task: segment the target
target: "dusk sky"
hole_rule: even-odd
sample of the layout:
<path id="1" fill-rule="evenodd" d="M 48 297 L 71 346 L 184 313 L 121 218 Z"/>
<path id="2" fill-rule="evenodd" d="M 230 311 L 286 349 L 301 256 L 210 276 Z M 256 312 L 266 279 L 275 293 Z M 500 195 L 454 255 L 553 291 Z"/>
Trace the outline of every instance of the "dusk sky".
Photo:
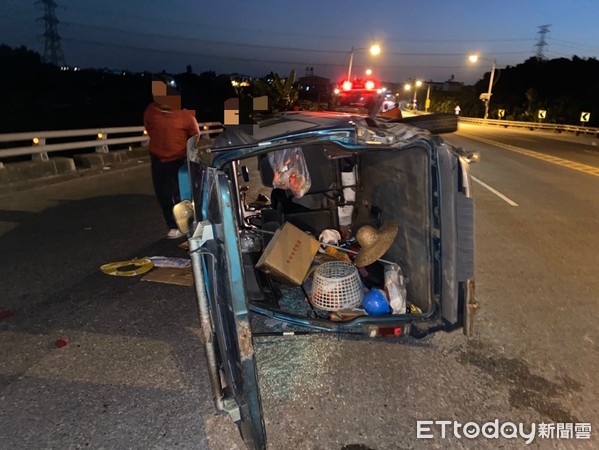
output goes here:
<path id="1" fill-rule="evenodd" d="M 197 0 L 102 0 L 57 0 L 58 29 L 67 63 L 71 66 L 118 69 L 183 72 L 189 63 L 196 73 L 208 70 L 224 73 L 236 72 L 259 77 L 272 70 L 285 76 L 293 67 L 303 77 L 307 66 L 314 67 L 314 74 L 338 80 L 346 73 L 351 47 L 365 48 L 375 41 L 381 44 L 382 54 L 374 59 L 366 50 L 356 50 L 354 58 L 354 73 L 359 74 L 369 66 L 381 80 L 402 82 L 410 78 L 444 81 L 454 75 L 456 80 L 471 84 L 488 72 L 495 58 L 499 67 L 518 64 L 535 54 L 539 25 L 550 25 L 545 53 L 548 58 L 579 56 L 596 58 L 599 54 L 599 0 L 562 1 L 546 0 L 461 1 L 337 0 L 306 1 L 242 0 L 201 1 Z M 15 46 L 23 45 L 42 54 L 44 50 L 43 6 L 33 0 L 0 0 L 0 43 Z M 474 51 L 486 59 L 474 65 L 467 61 L 467 55 Z"/>

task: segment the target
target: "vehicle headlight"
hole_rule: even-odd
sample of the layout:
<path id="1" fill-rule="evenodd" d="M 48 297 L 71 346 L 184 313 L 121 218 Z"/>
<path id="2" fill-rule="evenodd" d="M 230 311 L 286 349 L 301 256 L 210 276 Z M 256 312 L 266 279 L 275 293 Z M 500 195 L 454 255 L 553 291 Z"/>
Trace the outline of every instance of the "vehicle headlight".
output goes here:
<path id="1" fill-rule="evenodd" d="M 178 228 L 183 234 L 187 234 L 190 230 L 190 220 L 193 219 L 194 213 L 194 208 L 192 203 L 188 200 L 184 200 L 173 207 L 173 214 Z"/>

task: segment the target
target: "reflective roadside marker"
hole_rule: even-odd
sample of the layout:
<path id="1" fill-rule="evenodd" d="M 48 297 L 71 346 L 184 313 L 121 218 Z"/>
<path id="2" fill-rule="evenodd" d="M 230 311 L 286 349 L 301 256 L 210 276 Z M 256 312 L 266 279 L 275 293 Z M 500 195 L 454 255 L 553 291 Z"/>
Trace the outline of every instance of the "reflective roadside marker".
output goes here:
<path id="1" fill-rule="evenodd" d="M 582 112 L 580 118 L 580 122 L 587 123 L 585 122 L 589 122 L 590 117 L 591 113 L 589 112 Z"/>
<path id="2" fill-rule="evenodd" d="M 545 119 L 546 117 L 547 111 L 545 110 L 539 110 L 538 113 L 538 118 L 541 119 Z"/>
<path id="3" fill-rule="evenodd" d="M 498 112 L 498 117 L 501 118 L 505 117 L 505 109 L 499 109 Z"/>

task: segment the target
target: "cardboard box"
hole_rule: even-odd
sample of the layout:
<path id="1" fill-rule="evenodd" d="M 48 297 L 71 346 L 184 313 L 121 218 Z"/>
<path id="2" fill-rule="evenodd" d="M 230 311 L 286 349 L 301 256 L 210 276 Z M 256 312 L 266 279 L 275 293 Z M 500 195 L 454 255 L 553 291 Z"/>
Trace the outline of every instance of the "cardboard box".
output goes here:
<path id="1" fill-rule="evenodd" d="M 336 311 L 330 312 L 330 320 L 337 321 L 347 321 L 366 315 L 365 311 L 361 310 L 340 310 Z"/>
<path id="2" fill-rule="evenodd" d="M 172 268 L 164 267 L 156 268 L 156 267 L 141 279 L 144 281 L 148 281 L 185 286 L 194 286 L 192 267 L 180 268 Z"/>
<path id="3" fill-rule="evenodd" d="M 261 256 L 256 266 L 259 269 L 292 285 L 301 285 L 303 282 L 317 252 L 320 244 L 316 239 L 289 223 L 285 223 L 281 228 L 277 230 Z"/>

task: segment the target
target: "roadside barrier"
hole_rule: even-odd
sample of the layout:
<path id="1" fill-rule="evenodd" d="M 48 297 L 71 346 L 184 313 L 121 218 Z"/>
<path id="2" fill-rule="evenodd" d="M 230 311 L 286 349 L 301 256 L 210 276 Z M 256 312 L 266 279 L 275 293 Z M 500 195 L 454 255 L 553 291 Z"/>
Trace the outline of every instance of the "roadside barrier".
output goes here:
<path id="1" fill-rule="evenodd" d="M 147 133 L 143 126 L 126 127 L 93 128 L 87 129 L 12 133 L 0 134 L 0 186 L 9 187 L 42 179 L 73 176 L 79 169 L 108 169 L 112 166 L 148 156 L 148 150 L 144 148 L 149 140 Z M 219 122 L 204 122 L 198 124 L 202 135 L 212 136 L 223 131 L 223 125 Z M 28 156 L 32 157 L 28 160 L 23 159 Z"/>
<path id="2" fill-rule="evenodd" d="M 574 133 L 577 135 L 583 134 L 599 136 L 599 128 L 588 127 L 575 125 L 561 124 L 557 124 L 530 122 L 514 121 L 491 119 L 484 119 L 465 117 L 459 117 L 459 123 L 481 124 L 505 127 L 525 128 L 531 130 L 537 130 L 554 131 L 559 133 L 564 132 L 569 132 Z"/>
<path id="3" fill-rule="evenodd" d="M 109 146 L 128 144 L 145 145 L 149 139 L 146 131 L 142 125 L 133 127 L 119 127 L 53 131 L 46 131 L 0 134 L 0 143 L 10 143 L 17 146 L 0 149 L 0 161 L 5 158 L 26 155 L 32 155 L 32 159 L 36 160 L 47 161 L 51 152 L 95 148 L 95 153 L 109 153 Z M 210 135 L 222 132 L 223 128 L 221 122 L 207 122 L 198 124 L 202 134 Z M 49 144 L 48 140 L 57 141 Z"/>

